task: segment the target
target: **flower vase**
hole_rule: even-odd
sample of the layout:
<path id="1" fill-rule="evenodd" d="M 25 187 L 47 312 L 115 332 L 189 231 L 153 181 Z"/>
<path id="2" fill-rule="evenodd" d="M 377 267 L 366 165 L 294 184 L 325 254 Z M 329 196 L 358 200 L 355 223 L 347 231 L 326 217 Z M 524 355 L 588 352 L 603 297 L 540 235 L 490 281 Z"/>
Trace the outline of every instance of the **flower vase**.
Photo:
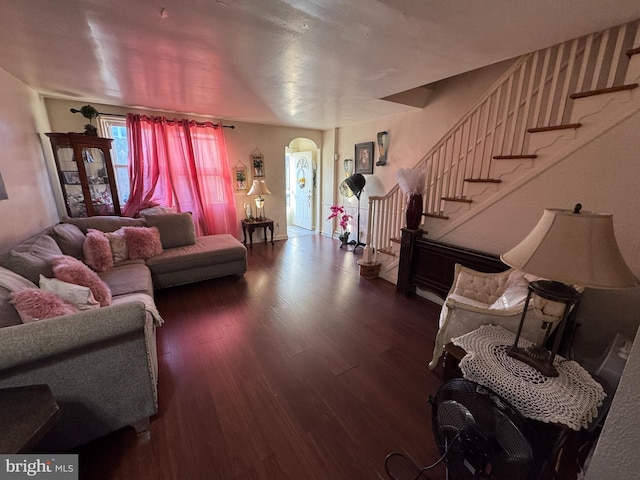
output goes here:
<path id="1" fill-rule="evenodd" d="M 423 206 L 423 201 L 421 193 L 410 193 L 408 196 L 406 211 L 406 228 L 412 230 L 417 230 L 422 220 Z"/>
<path id="2" fill-rule="evenodd" d="M 338 237 L 341 242 L 340 248 L 341 248 L 346 245 L 348 245 L 350 232 L 347 231 L 339 235 L 339 237 Z"/>

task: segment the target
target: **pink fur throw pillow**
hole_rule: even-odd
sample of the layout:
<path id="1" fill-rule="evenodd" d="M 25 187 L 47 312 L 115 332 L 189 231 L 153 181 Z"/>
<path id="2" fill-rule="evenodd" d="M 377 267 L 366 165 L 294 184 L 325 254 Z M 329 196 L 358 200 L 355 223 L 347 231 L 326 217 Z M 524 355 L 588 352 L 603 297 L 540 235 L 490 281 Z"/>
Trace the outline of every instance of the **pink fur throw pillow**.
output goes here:
<path id="1" fill-rule="evenodd" d="M 83 252 L 85 259 L 85 263 L 98 272 L 103 272 L 113 267 L 114 263 L 110 243 L 108 239 L 103 232 L 93 229 L 88 229 L 85 240 L 83 244 Z"/>
<path id="2" fill-rule="evenodd" d="M 89 287 L 95 298 L 100 304 L 100 306 L 107 306 L 111 304 L 112 296 L 109 288 L 96 273 L 79 260 L 69 256 L 64 255 L 54 257 L 52 261 L 52 268 L 55 278 L 68 283 Z"/>
<path id="3" fill-rule="evenodd" d="M 42 320 L 59 316 L 76 313 L 80 310 L 66 302 L 59 296 L 51 292 L 33 288 L 26 288 L 15 291 L 10 294 L 10 301 L 14 306 L 20 317 L 23 323 L 28 323 L 33 321 Z"/>
<path id="4" fill-rule="evenodd" d="M 159 230 L 155 227 L 123 227 L 125 239 L 127 246 L 130 259 L 146 259 L 159 254 L 163 252 Z"/>

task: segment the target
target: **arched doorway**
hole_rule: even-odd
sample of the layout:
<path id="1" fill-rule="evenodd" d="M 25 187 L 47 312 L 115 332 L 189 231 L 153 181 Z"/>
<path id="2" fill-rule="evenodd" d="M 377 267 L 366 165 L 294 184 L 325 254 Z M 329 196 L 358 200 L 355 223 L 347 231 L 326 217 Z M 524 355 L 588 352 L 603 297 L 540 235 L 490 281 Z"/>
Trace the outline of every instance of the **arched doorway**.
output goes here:
<path id="1" fill-rule="evenodd" d="M 320 156 L 320 152 L 315 142 L 307 138 L 296 138 L 290 142 L 285 151 L 286 177 L 287 188 L 286 195 L 287 231 L 288 236 L 297 236 L 311 233 L 318 228 L 314 222 L 316 211 L 317 173 Z"/>

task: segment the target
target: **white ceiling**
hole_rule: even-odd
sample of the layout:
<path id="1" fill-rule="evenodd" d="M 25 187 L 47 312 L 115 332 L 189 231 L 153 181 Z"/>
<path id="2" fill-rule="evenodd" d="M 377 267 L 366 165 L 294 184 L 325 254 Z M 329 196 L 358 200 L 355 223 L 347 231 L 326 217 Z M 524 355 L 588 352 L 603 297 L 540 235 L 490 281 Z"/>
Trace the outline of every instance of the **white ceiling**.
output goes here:
<path id="1" fill-rule="evenodd" d="M 640 17 L 640 0 L 202 0 L 0 0 L 0 67 L 45 96 L 78 99 L 79 106 L 88 102 L 140 107 L 204 115 L 238 121 L 324 129 L 342 126 L 412 108 L 378 99 Z"/>

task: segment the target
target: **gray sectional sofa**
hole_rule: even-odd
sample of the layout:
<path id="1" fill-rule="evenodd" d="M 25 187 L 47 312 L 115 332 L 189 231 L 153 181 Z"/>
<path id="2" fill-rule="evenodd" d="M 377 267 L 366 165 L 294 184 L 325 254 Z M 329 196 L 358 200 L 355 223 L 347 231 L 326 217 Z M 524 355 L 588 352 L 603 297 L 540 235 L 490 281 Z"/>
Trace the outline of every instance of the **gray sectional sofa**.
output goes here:
<path id="1" fill-rule="evenodd" d="M 149 428 L 149 418 L 158 411 L 158 363 L 156 347 L 156 328 L 163 323 L 153 301 L 154 290 L 229 275 L 243 275 L 247 268 L 246 247 L 231 235 L 215 235 L 196 238 L 190 213 L 174 214 L 169 213 L 137 219 L 122 217 L 63 218 L 62 222 L 26 240 L 0 256 L 0 265 L 11 272 L 0 269 L 0 388 L 47 383 L 60 407 L 61 416 L 37 447 L 42 451 L 64 451 L 126 426 L 134 426 L 139 433 Z M 52 277 L 51 261 L 55 256 L 68 255 L 83 260 L 83 244 L 88 228 L 112 233 L 122 226 L 155 226 L 159 230 L 163 249 L 161 253 L 145 260 L 124 260 L 98 275 L 110 288 L 113 300 L 111 305 L 29 323 L 22 322 L 13 305 L 9 303 L 11 288 L 2 285 L 2 272 L 8 275 L 16 273 L 38 285 L 39 276 Z"/>

